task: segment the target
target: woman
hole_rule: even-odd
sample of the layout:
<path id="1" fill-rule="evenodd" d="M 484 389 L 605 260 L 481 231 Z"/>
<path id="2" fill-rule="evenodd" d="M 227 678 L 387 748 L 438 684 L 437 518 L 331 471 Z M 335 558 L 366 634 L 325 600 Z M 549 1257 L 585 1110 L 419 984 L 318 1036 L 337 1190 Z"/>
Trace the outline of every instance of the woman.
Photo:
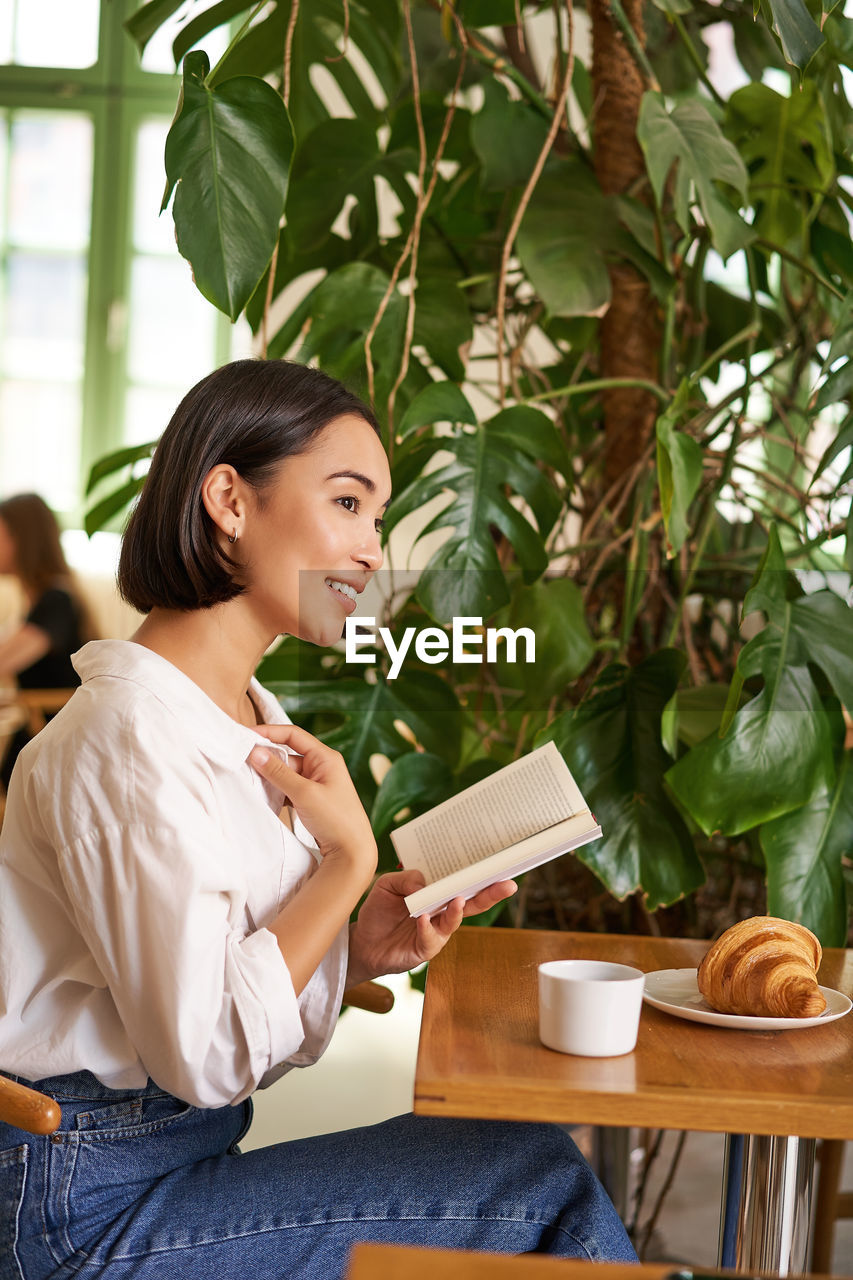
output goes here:
<path id="1" fill-rule="evenodd" d="M 48 1140 L 0 1127 L 0 1234 L 26 1280 L 76 1272 L 110 1277 L 337 1277 L 353 1242 L 365 1239 L 614 1258 L 634 1256 L 614 1209 L 568 1137 L 556 1128 L 400 1117 L 381 1125 L 240 1154 L 236 1145 L 251 1120 L 250 1093 L 321 1055 L 334 1029 L 344 985 L 416 965 L 436 955 L 468 911 L 480 911 L 512 892 L 512 884 L 497 885 L 433 918 L 410 919 L 402 898 L 423 882 L 417 871 L 380 876 L 351 926 L 349 917 L 375 876 L 376 844 L 341 757 L 287 719 L 251 674 L 273 639 L 283 631 L 324 646 L 338 639 L 356 597 L 381 563 L 380 528 L 390 492 L 389 470 L 372 413 L 333 379 L 297 364 L 243 361 L 218 370 L 188 393 L 166 430 L 124 539 L 118 579 L 125 598 L 147 615 L 132 641 L 96 641 L 75 657 L 83 686 L 21 758 L 10 789 L 0 860 L 0 1067 L 58 1098 L 63 1128 Z"/>
<path id="2" fill-rule="evenodd" d="M 23 623 L 0 643 L 0 685 L 15 682 L 22 689 L 62 689 L 77 686 L 79 681 L 70 657 L 94 632 L 88 610 L 73 585 L 72 575 L 62 549 L 56 518 L 41 497 L 34 493 L 22 493 L 0 502 L 0 574 L 17 576 L 27 603 L 27 613 Z M 18 753 L 30 738 L 26 729 L 20 729 L 13 737 L 3 758 L 0 780 L 6 788 Z"/>

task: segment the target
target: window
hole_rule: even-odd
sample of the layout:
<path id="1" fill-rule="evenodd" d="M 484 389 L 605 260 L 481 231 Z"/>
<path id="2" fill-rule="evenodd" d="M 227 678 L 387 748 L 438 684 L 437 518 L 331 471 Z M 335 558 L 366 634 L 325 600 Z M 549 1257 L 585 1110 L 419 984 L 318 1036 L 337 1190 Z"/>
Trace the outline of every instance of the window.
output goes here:
<path id="1" fill-rule="evenodd" d="M 215 366 L 250 349 L 246 326 L 231 327 L 194 289 L 189 264 L 177 253 L 170 213 L 157 216 L 163 184 L 163 144 L 176 104 L 179 79 L 172 66 L 170 33 L 161 33 L 147 48 L 142 63 L 121 24 L 136 0 L 0 0 L 0 493 L 37 489 L 69 526 L 81 525 L 86 475 L 96 458 L 120 446 L 157 438 L 187 387 Z M 221 31 L 204 44 L 214 62 L 225 46 Z"/>
<path id="2" fill-rule="evenodd" d="M 99 0 L 76 0 L 72 6 L 65 0 L 0 0 L 0 62 L 22 66 L 58 68 L 87 68 L 96 63 L 98 56 L 99 17 Z"/>
<path id="3" fill-rule="evenodd" d="M 0 271 L 3 280 L 0 295 L 0 423 L 0 475 L 4 492 L 37 488 L 58 508 L 69 511 L 77 504 L 81 438 L 93 146 L 92 119 L 76 110 L 59 113 L 25 109 L 0 111 Z"/>

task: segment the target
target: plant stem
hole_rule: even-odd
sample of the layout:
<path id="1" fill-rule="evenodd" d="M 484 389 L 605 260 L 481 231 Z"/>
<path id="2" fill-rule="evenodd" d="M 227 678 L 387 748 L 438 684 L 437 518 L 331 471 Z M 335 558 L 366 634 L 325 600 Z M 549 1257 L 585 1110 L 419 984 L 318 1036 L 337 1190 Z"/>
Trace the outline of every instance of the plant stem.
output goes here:
<path id="1" fill-rule="evenodd" d="M 283 57 L 282 74 L 282 97 L 285 108 L 289 110 L 291 78 L 292 49 L 295 30 L 299 14 L 300 0 L 292 0 L 291 10 L 287 27 Z M 279 254 L 280 234 L 274 246 L 268 271 L 268 279 L 261 326 L 261 358 L 266 360 L 268 351 L 268 334 L 269 318 L 272 302 Z"/>
<path id="2" fill-rule="evenodd" d="M 687 53 L 696 70 L 701 82 L 712 96 L 719 106 L 725 107 L 726 101 L 720 94 L 709 79 L 706 70 L 689 34 L 686 29 L 680 14 L 669 11 L 668 15 L 680 37 Z"/>
<path id="3" fill-rule="evenodd" d="M 291 8 L 286 35 L 283 65 L 282 96 L 285 106 L 289 111 L 290 99 L 292 51 L 296 25 L 299 15 L 299 0 L 291 0 Z"/>
<path id="4" fill-rule="evenodd" d="M 783 247 L 769 240 L 759 237 L 753 243 L 758 246 L 779 254 L 784 260 L 788 261 L 806 274 L 812 277 L 815 281 L 828 290 L 839 300 L 844 301 L 846 295 L 807 263 Z"/>
<path id="5" fill-rule="evenodd" d="M 572 9 L 572 0 L 566 0 L 569 19 L 569 46 L 566 66 L 558 100 L 555 106 L 548 132 L 518 203 L 502 248 L 496 311 L 498 394 L 501 408 L 505 402 L 504 363 L 504 334 L 507 281 L 511 253 L 524 215 L 556 139 L 561 123 L 561 118 L 567 106 L 574 66 L 574 55 Z"/>
<path id="6" fill-rule="evenodd" d="M 706 282 L 704 276 L 704 266 L 710 247 L 710 240 L 704 235 L 698 238 L 695 256 L 691 267 L 692 277 L 689 287 L 689 304 L 694 318 L 700 316 L 704 317 L 706 312 Z M 696 332 L 690 341 L 687 356 L 687 368 L 696 368 L 705 349 L 706 327 L 696 324 Z"/>
<path id="7" fill-rule="evenodd" d="M 759 319 L 760 315 L 754 257 L 751 247 L 747 245 L 744 249 L 744 255 L 747 268 L 747 277 L 750 294 L 752 323 L 756 330 L 756 335 L 748 339 L 746 356 L 743 361 L 744 375 L 744 392 L 742 406 L 741 418 L 745 419 L 747 415 L 749 395 L 748 380 L 752 370 L 752 360 L 754 353 L 757 333 L 760 329 Z"/>
<path id="8" fill-rule="evenodd" d="M 471 40 L 470 50 L 473 56 L 492 71 L 506 76 L 514 82 L 523 95 L 542 116 L 550 120 L 552 112 L 549 104 L 515 67 L 508 59 L 484 46 L 480 41 Z"/>
<path id="9" fill-rule="evenodd" d="M 737 333 L 728 339 L 714 352 L 707 358 L 691 378 L 694 383 L 698 381 L 712 365 L 722 358 L 726 352 L 744 340 L 754 339 L 760 334 L 760 328 L 752 322 Z"/>
<path id="10" fill-rule="evenodd" d="M 552 399 L 573 397 L 585 393 L 621 387 L 633 387 L 646 390 L 653 394 L 664 404 L 668 404 L 671 397 L 670 393 L 656 383 L 643 379 L 621 378 L 604 378 L 591 380 L 536 394 L 526 399 L 524 403 L 529 404 Z"/>
<path id="11" fill-rule="evenodd" d="M 660 350 L 659 375 L 661 382 L 669 386 L 670 382 L 670 367 L 675 319 L 675 295 L 671 292 L 666 305 L 664 327 Z"/>
<path id="12" fill-rule="evenodd" d="M 704 552 L 705 545 L 712 529 L 716 515 L 716 499 L 728 481 L 734 464 L 736 451 L 740 441 L 740 424 L 735 421 L 730 442 L 717 484 L 709 497 L 708 504 L 697 541 L 694 555 L 681 589 L 678 603 L 665 647 L 673 646 L 680 626 L 686 600 L 689 594 Z"/>
<path id="13" fill-rule="evenodd" d="M 219 70 L 243 36 L 256 17 L 265 6 L 266 0 L 260 0 L 229 43 L 226 49 L 213 68 L 205 78 L 205 85 L 209 85 L 214 81 Z"/>
<path id="14" fill-rule="evenodd" d="M 546 119 L 551 120 L 552 108 L 547 100 L 514 65 L 509 59 L 495 50 L 479 31 L 475 33 L 468 29 L 466 36 L 469 49 L 473 56 L 486 65 L 494 72 L 505 75 L 515 83 L 523 95 Z M 462 28 L 462 22 L 455 12 L 455 8 L 451 3 L 446 10 L 457 27 L 457 32 Z M 430 7 L 440 13 L 443 8 L 442 0 L 428 0 Z"/>

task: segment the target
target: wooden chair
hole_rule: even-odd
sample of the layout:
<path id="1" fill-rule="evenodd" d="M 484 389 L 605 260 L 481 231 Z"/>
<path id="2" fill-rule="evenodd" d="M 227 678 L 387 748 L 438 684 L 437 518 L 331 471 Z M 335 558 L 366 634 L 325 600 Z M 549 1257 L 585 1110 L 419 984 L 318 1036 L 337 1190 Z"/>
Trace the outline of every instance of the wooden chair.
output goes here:
<path id="1" fill-rule="evenodd" d="M 67 702 L 75 690 L 70 687 L 58 689 L 16 689 L 10 693 L 8 697 L 4 694 L 0 709 L 5 717 L 15 717 L 4 728 L 4 741 L 0 742 L 0 759 L 5 751 L 5 735 L 25 726 L 31 738 L 45 727 L 47 716 L 56 713 Z M 0 827 L 2 825 L 5 808 L 5 792 L 0 783 Z"/>
<path id="2" fill-rule="evenodd" d="M 21 709 L 26 727 L 32 737 L 45 727 L 47 716 L 53 714 L 62 708 L 76 690 L 72 687 L 56 689 L 16 689 L 10 701 L 12 705 Z"/>
<path id="3" fill-rule="evenodd" d="M 438 1248 L 366 1243 L 358 1243 L 353 1248 L 344 1280 L 666 1280 L 680 1270 L 676 1263 L 639 1264 L 596 1262 L 529 1254 L 511 1255 Z M 736 1280 L 730 1271 L 727 1280 Z M 726 1280 L 722 1273 L 718 1280 Z"/>
<path id="4" fill-rule="evenodd" d="M 39 1135 L 47 1135 L 58 1129 L 61 1121 L 61 1112 L 58 1103 L 48 1096 L 23 1085 L 4 1076 L 0 1076 L 0 1121 L 27 1132 Z"/>
<path id="5" fill-rule="evenodd" d="M 0 1075 L 0 1121 L 30 1133 L 47 1136 L 57 1130 L 61 1122 L 60 1108 L 55 1100 L 44 1094 Z M 394 1005 L 394 995 L 388 988 L 378 983 L 370 981 L 361 983 L 344 991 L 344 1004 L 377 1013 L 387 1013 Z"/>
<path id="6" fill-rule="evenodd" d="M 811 1270 L 816 1273 L 831 1274 L 835 1226 L 837 1220 L 853 1218 L 853 1191 L 840 1190 L 845 1148 L 844 1140 L 825 1140 L 818 1145 L 818 1171 L 815 1194 L 815 1210 Z"/>

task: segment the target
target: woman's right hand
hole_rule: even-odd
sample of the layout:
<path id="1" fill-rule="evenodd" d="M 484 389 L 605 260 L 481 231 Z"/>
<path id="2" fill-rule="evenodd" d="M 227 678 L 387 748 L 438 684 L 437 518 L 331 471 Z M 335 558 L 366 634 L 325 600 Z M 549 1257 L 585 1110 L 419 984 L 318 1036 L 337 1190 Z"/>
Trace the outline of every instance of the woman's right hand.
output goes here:
<path id="1" fill-rule="evenodd" d="M 300 727 L 292 724 L 261 725 L 258 730 L 274 744 L 288 747 L 294 754 L 289 754 L 286 761 L 276 752 L 257 747 L 250 753 L 249 762 L 259 774 L 283 792 L 302 823 L 315 839 L 323 860 L 344 861 L 361 868 L 367 881 L 376 869 L 377 847 L 367 815 L 360 801 L 342 755 Z"/>

